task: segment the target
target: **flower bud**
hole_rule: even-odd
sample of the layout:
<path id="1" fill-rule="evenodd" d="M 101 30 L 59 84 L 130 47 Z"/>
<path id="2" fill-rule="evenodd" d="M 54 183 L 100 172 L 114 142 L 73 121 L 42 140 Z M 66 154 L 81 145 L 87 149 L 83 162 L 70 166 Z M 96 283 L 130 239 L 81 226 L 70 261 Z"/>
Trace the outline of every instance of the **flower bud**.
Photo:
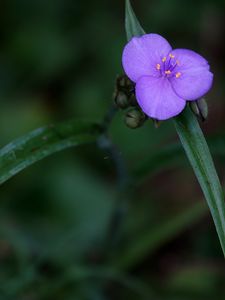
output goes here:
<path id="1" fill-rule="evenodd" d="M 130 106 L 138 106 L 137 100 L 135 95 L 136 94 L 132 93 L 129 98 L 129 102 Z"/>
<path id="2" fill-rule="evenodd" d="M 120 75 L 122 76 L 118 76 L 116 80 L 115 92 L 114 93 L 113 98 L 117 106 L 122 109 L 125 109 L 131 106 L 137 106 L 137 102 L 134 93 L 134 83 L 125 75 Z"/>
<path id="3" fill-rule="evenodd" d="M 201 117 L 204 122 L 207 118 L 208 116 L 208 106 L 206 101 L 205 98 L 202 98 L 197 101 L 197 102 L 201 116 Z"/>
<path id="4" fill-rule="evenodd" d="M 116 84 L 117 88 L 119 91 L 123 91 L 127 94 L 131 92 L 134 88 L 134 86 L 130 79 L 125 75 L 120 75 L 122 76 L 118 76 L 117 79 Z"/>
<path id="5" fill-rule="evenodd" d="M 197 105 L 196 101 L 192 101 L 191 103 L 190 101 L 190 107 L 193 113 L 198 117 L 199 117 L 199 109 Z"/>
<path id="6" fill-rule="evenodd" d="M 115 97 L 115 102 L 118 108 L 125 109 L 129 107 L 130 106 L 130 102 L 127 96 L 124 92 L 120 91 L 118 91 Z"/>
<path id="7" fill-rule="evenodd" d="M 201 98 L 195 101 L 190 102 L 190 106 L 192 110 L 197 117 L 201 119 L 201 121 L 205 121 L 207 119 L 208 113 L 208 106 L 206 100 L 203 98 Z"/>
<path id="8" fill-rule="evenodd" d="M 146 119 L 146 117 L 144 113 L 140 110 L 135 108 L 132 108 L 126 113 L 125 118 L 125 122 L 128 128 L 135 129 L 141 126 L 142 126 Z"/>

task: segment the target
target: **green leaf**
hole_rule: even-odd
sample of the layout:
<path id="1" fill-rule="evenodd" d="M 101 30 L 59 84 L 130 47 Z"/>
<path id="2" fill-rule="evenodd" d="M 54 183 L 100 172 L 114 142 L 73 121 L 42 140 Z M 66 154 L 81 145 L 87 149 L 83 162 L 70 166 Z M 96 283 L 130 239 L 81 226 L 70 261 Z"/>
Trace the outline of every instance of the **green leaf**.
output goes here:
<path id="1" fill-rule="evenodd" d="M 145 34 L 145 32 L 141 26 L 132 8 L 129 0 L 126 0 L 126 4 L 125 19 L 125 27 L 128 41 L 134 36 L 140 36 L 144 34 Z"/>
<path id="2" fill-rule="evenodd" d="M 163 170 L 165 170 L 165 168 L 169 168 L 180 165 L 184 160 L 182 158 L 182 149 L 181 145 L 177 143 L 174 143 L 159 149 L 158 148 L 147 158 L 140 161 L 138 161 L 138 165 L 134 168 L 133 172 L 136 181 L 141 182 L 146 179 L 147 176 L 151 176 Z"/>
<path id="3" fill-rule="evenodd" d="M 195 117 L 188 108 L 174 120 L 175 126 L 185 151 L 201 187 L 211 212 L 216 228 L 222 248 L 224 254 L 225 256 L 225 210 L 224 197 L 222 189 L 208 147 L 203 134 Z M 135 36 L 140 34 L 140 25 L 135 15 L 129 12 L 132 11 L 128 0 L 126 2 L 126 24 L 126 28 L 128 39 L 131 36 Z"/>
<path id="4" fill-rule="evenodd" d="M 199 202 L 194 205 L 188 209 L 174 216 L 172 216 L 165 220 L 164 221 L 160 220 L 159 224 L 149 229 L 144 232 L 132 242 L 127 245 L 125 249 L 120 251 L 117 257 L 113 259 L 112 265 L 117 268 L 122 269 L 127 269 L 133 267 L 142 261 L 148 256 L 154 253 L 158 249 L 169 241 L 177 236 L 184 230 L 198 221 L 205 215 L 207 207 L 204 203 Z"/>
<path id="5" fill-rule="evenodd" d="M 155 151 L 150 156 L 145 159 L 138 161 L 137 164 L 133 170 L 133 176 L 135 176 L 135 180 L 141 183 L 146 179 L 146 177 L 152 176 L 161 171 L 170 168 L 186 165 L 186 161 L 183 155 L 183 151 L 182 146 L 179 141 L 166 145 L 162 148 L 158 146 Z M 208 143 L 210 148 L 213 155 L 220 158 L 220 161 L 224 161 L 225 157 L 225 143 L 224 134 L 218 136 L 214 136 L 208 139 Z"/>
<path id="6" fill-rule="evenodd" d="M 74 120 L 56 125 L 52 125 L 35 130 L 20 138 L 10 143 L 0 150 L 0 184 L 12 177 L 27 167 L 40 160 L 54 153 L 70 147 L 77 146 L 87 143 L 94 142 L 99 133 L 99 129 L 98 125 L 91 122 L 77 120 Z"/>
<path id="7" fill-rule="evenodd" d="M 225 209 L 224 196 L 222 188 L 220 183 L 218 177 L 209 149 L 201 129 L 195 117 L 188 107 L 186 108 L 183 113 L 174 119 L 175 127 L 187 156 L 192 167 L 199 182 L 207 202 L 213 218 L 220 241 L 224 253 L 225 255 Z"/>

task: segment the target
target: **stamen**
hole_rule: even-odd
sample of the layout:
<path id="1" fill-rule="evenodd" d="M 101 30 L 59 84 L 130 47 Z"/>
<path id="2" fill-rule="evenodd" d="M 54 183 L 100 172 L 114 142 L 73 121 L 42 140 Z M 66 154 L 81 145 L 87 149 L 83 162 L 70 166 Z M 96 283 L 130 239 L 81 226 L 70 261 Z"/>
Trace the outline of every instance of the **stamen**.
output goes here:
<path id="1" fill-rule="evenodd" d="M 176 61 L 176 63 L 170 67 L 170 70 L 173 71 L 178 65 L 178 61 Z"/>
<path id="2" fill-rule="evenodd" d="M 163 57 L 162 60 L 162 62 L 165 62 L 167 58 L 165 57 Z"/>
<path id="3" fill-rule="evenodd" d="M 160 70 L 161 66 L 160 64 L 157 64 L 156 67 L 157 70 Z"/>
<path id="4" fill-rule="evenodd" d="M 176 59 L 176 63 L 179 67 L 180 66 L 180 62 L 177 60 Z"/>
<path id="5" fill-rule="evenodd" d="M 180 71 L 179 73 L 178 71 L 175 76 L 177 77 L 175 78 L 179 78 L 181 75 Z"/>
<path id="6" fill-rule="evenodd" d="M 169 54 L 170 59 L 171 58 L 175 58 L 175 55 L 171 54 Z"/>
<path id="7" fill-rule="evenodd" d="M 165 73 L 166 75 L 170 75 L 171 73 L 171 71 L 170 70 L 166 70 Z"/>

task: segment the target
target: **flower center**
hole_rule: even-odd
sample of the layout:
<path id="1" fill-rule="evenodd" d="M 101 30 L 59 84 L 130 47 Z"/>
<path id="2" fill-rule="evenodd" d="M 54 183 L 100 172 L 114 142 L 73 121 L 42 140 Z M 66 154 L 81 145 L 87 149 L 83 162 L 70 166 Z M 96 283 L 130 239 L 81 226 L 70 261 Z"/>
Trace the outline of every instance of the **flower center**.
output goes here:
<path id="1" fill-rule="evenodd" d="M 180 72 L 176 72 L 176 67 L 179 66 L 179 61 L 177 60 L 175 60 L 175 55 L 171 54 L 170 53 L 168 57 L 166 57 L 166 56 L 161 59 L 161 63 L 157 63 L 156 65 L 156 69 L 159 71 L 161 76 L 166 77 L 173 77 L 177 78 L 177 79 L 181 77 L 182 73 Z"/>

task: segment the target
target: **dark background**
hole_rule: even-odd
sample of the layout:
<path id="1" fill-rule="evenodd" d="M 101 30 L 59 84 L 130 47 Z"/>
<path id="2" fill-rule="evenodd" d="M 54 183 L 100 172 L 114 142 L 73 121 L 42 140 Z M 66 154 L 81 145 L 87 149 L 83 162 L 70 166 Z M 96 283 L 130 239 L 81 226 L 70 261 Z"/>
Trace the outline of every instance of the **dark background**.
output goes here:
<path id="1" fill-rule="evenodd" d="M 74 299 L 79 300 L 132 299 L 225 299 L 225 281 L 224 260 L 212 220 L 195 177 L 180 147 L 171 121 L 165 122 L 156 130 L 150 120 L 137 130 L 131 130 L 124 125 L 122 112 L 118 112 L 108 130 L 116 158 L 96 144 L 87 145 L 58 153 L 28 168 L 1 186 L 0 193 L 0 300 Z M 121 54 L 126 41 L 124 27 L 124 1 L 32 0 L 1 0 L 0 19 L 0 143 L 2 147 L 14 139 L 38 127 L 72 118 L 96 119 L 101 121 L 111 105 L 116 75 L 122 73 Z M 209 108 L 209 118 L 202 126 L 209 142 L 222 183 L 224 183 L 225 151 L 225 55 L 225 2 L 221 0 L 193 1 L 163 0 L 153 1 L 135 0 L 133 6 L 146 31 L 158 33 L 166 37 L 174 48 L 188 48 L 196 51 L 208 59 L 215 77 L 213 88 L 207 96 Z M 118 168 L 123 174 L 118 178 Z"/>

